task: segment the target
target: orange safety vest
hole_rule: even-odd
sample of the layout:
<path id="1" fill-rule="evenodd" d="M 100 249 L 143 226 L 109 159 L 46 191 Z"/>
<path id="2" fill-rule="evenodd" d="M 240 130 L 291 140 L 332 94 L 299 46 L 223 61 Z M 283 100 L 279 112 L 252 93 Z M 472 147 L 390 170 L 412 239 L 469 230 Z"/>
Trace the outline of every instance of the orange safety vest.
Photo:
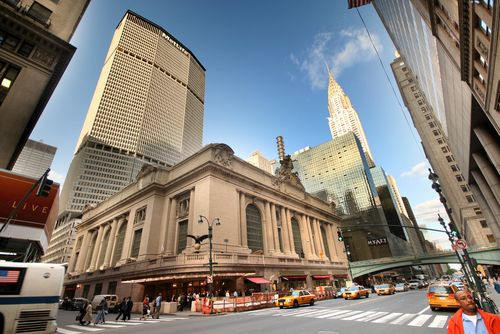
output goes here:
<path id="1" fill-rule="evenodd" d="M 500 333 L 500 317 L 496 315 L 482 311 L 479 309 L 477 310 L 481 317 L 489 334 L 495 334 Z M 462 319 L 463 310 L 459 309 L 451 318 L 448 324 L 448 334 L 464 334 L 464 331 Z"/>

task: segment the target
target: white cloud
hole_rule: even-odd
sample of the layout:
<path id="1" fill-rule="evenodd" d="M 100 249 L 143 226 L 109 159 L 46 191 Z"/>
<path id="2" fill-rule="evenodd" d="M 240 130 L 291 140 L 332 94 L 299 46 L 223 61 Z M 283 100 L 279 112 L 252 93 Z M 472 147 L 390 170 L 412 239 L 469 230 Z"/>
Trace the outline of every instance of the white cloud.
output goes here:
<path id="1" fill-rule="evenodd" d="M 428 165 L 427 161 L 422 161 L 414 166 L 408 171 L 403 172 L 401 175 L 403 177 L 416 177 L 425 176 L 429 173 L 427 169 L 429 165 Z"/>
<path id="2" fill-rule="evenodd" d="M 343 30 L 339 33 L 327 32 L 319 33 L 315 36 L 312 44 L 307 50 L 303 60 L 293 54 L 290 55 L 290 59 L 293 64 L 297 65 L 302 72 L 304 72 L 310 84 L 312 89 L 322 89 L 326 87 L 328 80 L 326 73 L 326 64 L 328 64 L 334 75 L 338 77 L 346 69 L 360 62 L 365 62 L 373 59 L 376 55 L 365 29 L 351 29 L 349 30 Z M 382 45 L 377 34 L 371 34 L 374 43 L 378 51 L 382 52 Z"/>
<path id="3" fill-rule="evenodd" d="M 428 224 L 429 222 L 434 223 L 432 222 L 437 222 L 438 216 L 436 215 L 440 214 L 444 218 L 447 216 L 446 212 L 442 204 L 439 199 L 440 198 L 436 198 L 416 205 L 413 209 L 416 218 L 419 225 Z"/>
<path id="4" fill-rule="evenodd" d="M 49 173 L 49 178 L 53 180 L 55 182 L 60 184 L 61 186 L 64 182 L 65 178 L 65 176 L 53 170 L 52 169 Z"/>

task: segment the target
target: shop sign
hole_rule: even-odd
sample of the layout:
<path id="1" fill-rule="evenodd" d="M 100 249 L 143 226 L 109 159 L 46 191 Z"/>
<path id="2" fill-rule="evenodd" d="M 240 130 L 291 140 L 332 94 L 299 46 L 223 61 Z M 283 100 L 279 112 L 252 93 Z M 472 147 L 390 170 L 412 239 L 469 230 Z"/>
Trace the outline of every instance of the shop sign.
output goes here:
<path id="1" fill-rule="evenodd" d="M 387 238 L 380 238 L 376 239 L 371 239 L 367 241 L 369 246 L 374 246 L 379 245 L 388 244 Z"/>

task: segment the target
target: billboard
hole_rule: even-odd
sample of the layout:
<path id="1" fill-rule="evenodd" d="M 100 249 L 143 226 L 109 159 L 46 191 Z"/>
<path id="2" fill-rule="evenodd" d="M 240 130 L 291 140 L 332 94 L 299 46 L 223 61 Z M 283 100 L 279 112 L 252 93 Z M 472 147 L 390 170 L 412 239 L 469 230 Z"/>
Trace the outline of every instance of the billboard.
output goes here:
<path id="1" fill-rule="evenodd" d="M 57 214 L 58 208 L 58 202 L 59 184 L 53 183 L 49 196 L 45 197 L 41 197 L 35 196 L 36 188 L 31 194 L 25 204 L 21 207 L 16 215 L 9 225 L 21 225 L 36 228 L 44 229 L 49 237 L 52 232 Z M 1 227 L 12 211 L 30 188 L 37 182 L 37 179 L 16 174 L 6 170 L 0 170 L 0 225 Z"/>

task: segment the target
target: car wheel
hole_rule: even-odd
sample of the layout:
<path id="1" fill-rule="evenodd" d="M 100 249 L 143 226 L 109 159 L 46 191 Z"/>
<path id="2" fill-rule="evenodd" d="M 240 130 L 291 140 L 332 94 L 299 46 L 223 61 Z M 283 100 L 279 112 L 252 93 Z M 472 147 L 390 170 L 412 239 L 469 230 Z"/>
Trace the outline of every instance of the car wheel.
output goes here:
<path id="1" fill-rule="evenodd" d="M 366 297 L 367 298 L 369 298 L 369 294 L 367 292 Z"/>
<path id="2" fill-rule="evenodd" d="M 348 298 L 343 298 L 346 300 L 348 300 Z"/>
<path id="3" fill-rule="evenodd" d="M 299 306 L 298 301 L 296 300 L 294 300 L 293 307 L 296 308 Z"/>
<path id="4" fill-rule="evenodd" d="M 314 299 L 311 299 L 310 304 L 310 306 L 313 306 L 315 302 Z"/>
<path id="5" fill-rule="evenodd" d="M 285 308 L 283 306 L 279 306 L 280 310 L 281 309 Z"/>
<path id="6" fill-rule="evenodd" d="M 433 311 L 437 311 L 437 308 L 435 307 L 431 307 L 432 312 Z"/>

